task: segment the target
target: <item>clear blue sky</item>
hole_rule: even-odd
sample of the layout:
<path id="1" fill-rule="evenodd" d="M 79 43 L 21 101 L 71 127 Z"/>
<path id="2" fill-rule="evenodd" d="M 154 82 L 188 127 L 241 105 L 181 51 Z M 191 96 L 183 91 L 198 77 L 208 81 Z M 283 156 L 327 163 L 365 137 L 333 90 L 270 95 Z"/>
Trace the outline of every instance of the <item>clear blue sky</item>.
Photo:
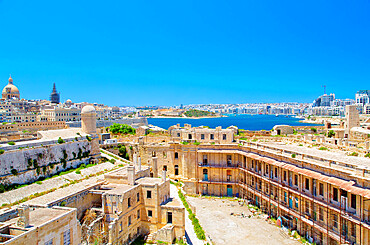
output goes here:
<path id="1" fill-rule="evenodd" d="M 31 99 L 48 98 L 54 81 L 61 94 L 62 102 L 69 98 L 76 102 L 84 101 L 104 103 L 110 105 L 172 105 L 198 103 L 294 102 L 311 102 L 324 91 L 321 85 L 326 84 L 328 92 L 335 92 L 338 98 L 353 98 L 358 89 L 370 89 L 370 0 L 280 1 L 273 0 L 229 1 L 206 0 L 186 1 L 67 1 L 36 1 L 0 0 L 0 85 L 5 86 L 10 73 L 24 98 Z"/>

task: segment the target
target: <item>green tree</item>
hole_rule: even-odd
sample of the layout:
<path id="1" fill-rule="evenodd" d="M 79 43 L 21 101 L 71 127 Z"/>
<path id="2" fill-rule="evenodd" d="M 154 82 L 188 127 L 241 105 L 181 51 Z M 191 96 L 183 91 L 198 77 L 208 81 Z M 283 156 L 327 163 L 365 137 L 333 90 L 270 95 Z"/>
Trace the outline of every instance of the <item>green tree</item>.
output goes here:
<path id="1" fill-rule="evenodd" d="M 331 129 L 328 133 L 328 137 L 330 138 L 335 136 L 335 132 L 332 130 Z"/>

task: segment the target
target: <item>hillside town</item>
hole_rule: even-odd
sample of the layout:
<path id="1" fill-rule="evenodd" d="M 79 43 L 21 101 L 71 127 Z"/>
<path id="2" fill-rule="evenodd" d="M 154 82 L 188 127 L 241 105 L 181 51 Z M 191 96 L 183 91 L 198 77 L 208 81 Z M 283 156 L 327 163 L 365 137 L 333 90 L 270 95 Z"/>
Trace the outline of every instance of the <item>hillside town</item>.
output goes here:
<path id="1" fill-rule="evenodd" d="M 170 108 L 143 107 L 111 107 L 100 104 L 66 101 L 62 103 L 54 83 L 49 100 L 22 100 L 20 92 L 10 76 L 3 90 L 1 104 L 0 184 L 0 244 L 135 244 L 140 241 L 162 244 L 223 244 L 224 239 L 232 239 L 233 232 L 221 233 L 212 225 L 236 217 L 243 219 L 234 222 L 258 222 L 278 244 L 369 244 L 370 238 L 370 140 L 369 90 L 358 91 L 355 100 L 337 100 L 333 94 L 320 96 L 313 104 L 286 103 L 282 104 L 218 105 L 183 106 Z M 226 114 L 246 114 L 293 114 L 297 116 L 308 115 L 318 123 L 311 126 L 275 125 L 270 131 L 241 129 L 235 126 L 210 128 L 206 125 L 197 127 L 187 124 L 177 124 L 165 129 L 148 124 L 147 117 L 216 117 Z M 219 211 L 223 216 L 216 216 L 212 211 L 223 205 L 227 205 Z M 258 242 L 260 238 L 252 232 L 248 240 Z M 243 226 L 246 232 L 251 232 L 255 227 Z M 232 216 L 221 211 L 231 208 Z"/>

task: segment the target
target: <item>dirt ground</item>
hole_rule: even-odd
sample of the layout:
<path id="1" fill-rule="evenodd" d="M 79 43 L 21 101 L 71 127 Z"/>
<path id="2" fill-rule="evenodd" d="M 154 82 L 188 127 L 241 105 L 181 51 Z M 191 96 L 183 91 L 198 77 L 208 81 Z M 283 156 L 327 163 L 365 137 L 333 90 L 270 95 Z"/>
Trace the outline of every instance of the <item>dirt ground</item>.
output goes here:
<path id="1" fill-rule="evenodd" d="M 262 215 L 248 217 L 251 213 L 246 205 L 242 206 L 235 200 L 215 198 L 203 198 L 187 197 L 188 202 L 196 208 L 196 214 L 206 234 L 210 236 L 212 242 L 216 245 L 246 245 L 250 244 L 253 245 L 257 244 L 278 245 L 282 244 L 291 245 L 297 245 L 302 243 L 292 239 L 280 228 L 272 224 L 269 224 Z"/>

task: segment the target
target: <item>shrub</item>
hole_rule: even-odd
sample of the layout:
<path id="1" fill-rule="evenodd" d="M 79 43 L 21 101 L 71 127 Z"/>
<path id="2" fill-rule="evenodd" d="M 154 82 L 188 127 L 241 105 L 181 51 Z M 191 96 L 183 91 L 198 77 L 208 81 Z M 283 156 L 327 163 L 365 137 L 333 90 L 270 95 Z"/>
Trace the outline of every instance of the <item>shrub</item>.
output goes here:
<path id="1" fill-rule="evenodd" d="M 47 168 L 48 167 L 44 166 L 42 168 L 43 173 L 46 174 Z"/>
<path id="2" fill-rule="evenodd" d="M 9 145 L 15 145 L 15 142 L 11 141 L 12 142 L 8 142 Z"/>
<path id="3" fill-rule="evenodd" d="M 353 152 L 349 155 L 352 156 L 356 156 L 356 158 L 359 154 L 357 152 Z"/>
<path id="4" fill-rule="evenodd" d="M 58 141 L 58 145 L 59 144 L 65 143 L 63 139 L 60 137 L 59 137 L 57 143 Z"/>
<path id="5" fill-rule="evenodd" d="M 66 204 L 65 200 L 64 202 L 63 200 L 60 205 L 61 206 L 65 206 Z"/>
<path id="6" fill-rule="evenodd" d="M 331 129 L 328 133 L 328 137 L 330 138 L 334 136 L 335 136 L 335 132 L 332 130 Z"/>
<path id="7" fill-rule="evenodd" d="M 15 169 L 11 169 L 11 173 L 16 176 L 18 173 L 19 172 Z"/>
<path id="8" fill-rule="evenodd" d="M 201 143 L 196 141 L 192 144 L 196 145 L 200 145 Z"/>
<path id="9" fill-rule="evenodd" d="M 76 170 L 75 173 L 77 174 L 81 174 L 81 171 L 80 170 Z"/>
<path id="10" fill-rule="evenodd" d="M 370 153 L 368 153 L 363 157 L 367 157 L 370 158 Z"/>
<path id="11" fill-rule="evenodd" d="M 92 139 L 90 136 L 86 135 L 86 139 L 90 142 Z"/>
<path id="12" fill-rule="evenodd" d="M 190 143 L 185 141 L 184 141 L 180 142 L 184 145 L 188 145 Z"/>
<path id="13" fill-rule="evenodd" d="M 311 129 L 312 132 L 316 133 L 317 131 L 317 129 L 313 127 Z"/>
<path id="14" fill-rule="evenodd" d="M 68 153 L 67 155 L 65 148 L 63 151 L 63 157 L 66 161 L 68 157 Z"/>
<path id="15" fill-rule="evenodd" d="M 291 156 L 293 158 L 297 157 L 295 156 L 297 155 L 293 153 Z"/>
<path id="16" fill-rule="evenodd" d="M 109 160 L 109 162 L 112 162 L 110 163 L 115 164 L 116 160 L 112 158 L 112 159 Z"/>
<path id="17" fill-rule="evenodd" d="M 329 150 L 325 147 L 320 147 L 319 150 Z"/>
<path id="18" fill-rule="evenodd" d="M 2 149 L 0 149 L 0 155 L 4 153 L 5 151 Z"/>

